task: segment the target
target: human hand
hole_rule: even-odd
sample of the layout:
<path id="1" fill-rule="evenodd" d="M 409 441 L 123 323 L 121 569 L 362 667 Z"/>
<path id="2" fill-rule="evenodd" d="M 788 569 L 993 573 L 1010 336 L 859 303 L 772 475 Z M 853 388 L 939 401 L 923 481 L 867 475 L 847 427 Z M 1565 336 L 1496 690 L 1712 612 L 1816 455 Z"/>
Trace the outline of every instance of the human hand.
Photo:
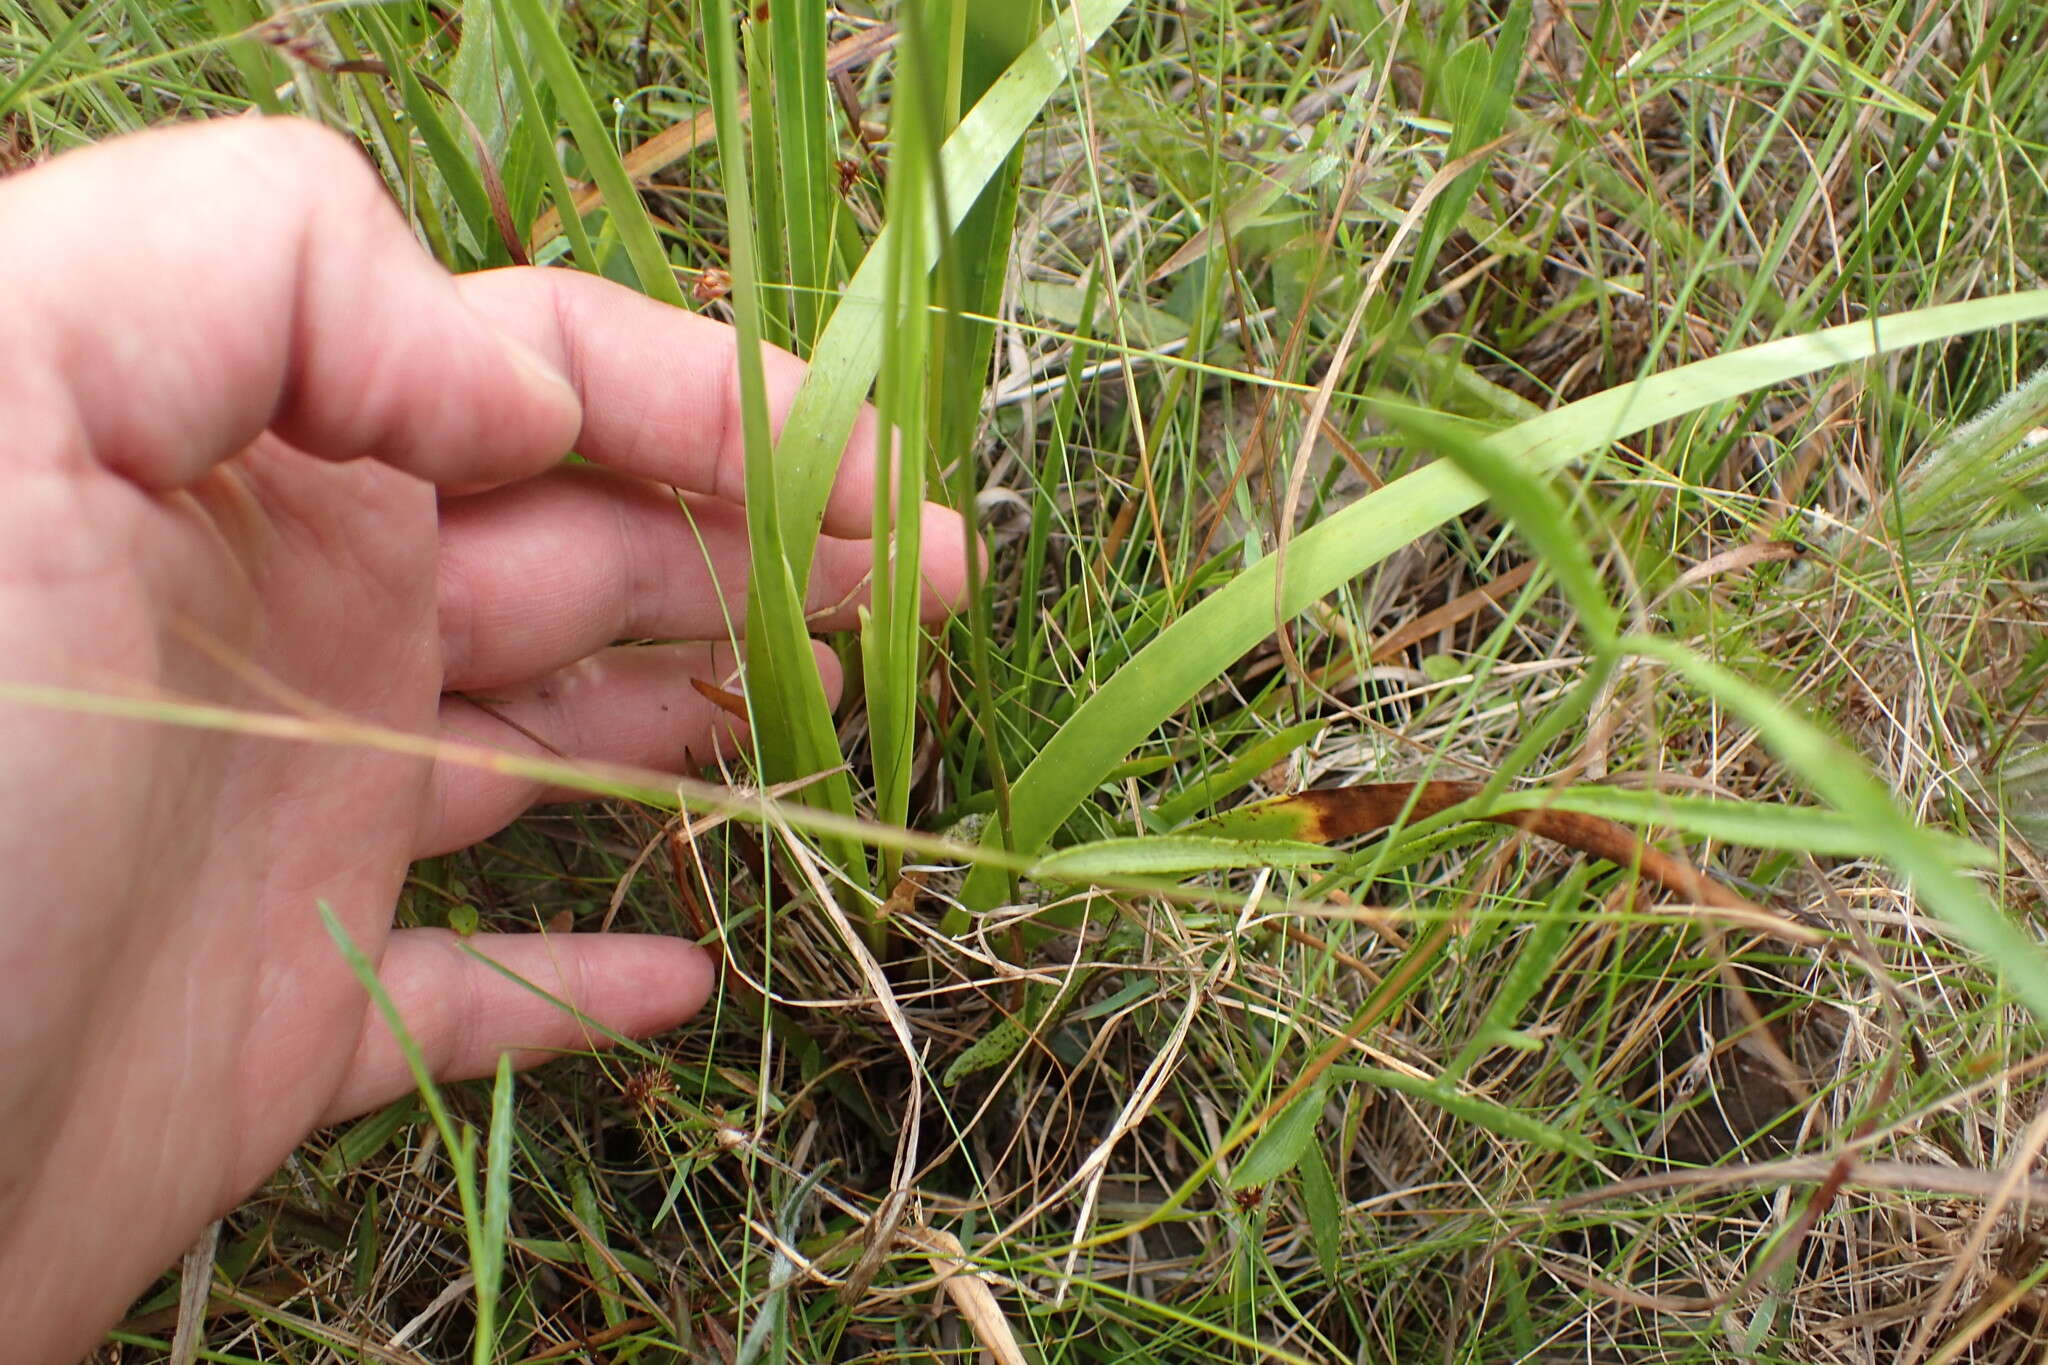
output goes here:
<path id="1" fill-rule="evenodd" d="M 522 730 L 569 756 L 671 768 L 733 748 L 735 728 L 687 680 L 731 681 L 731 650 L 706 643 L 610 649 L 621 638 L 715 640 L 743 616 L 746 552 L 732 333 L 571 271 L 512 270 L 452 279 L 423 255 L 355 149 L 307 123 L 238 121 L 124 138 L 0 183 L 0 681 L 275 708 L 272 683 L 358 722 L 544 754 Z M 383 753 L 0 703 L 0 1058 L 0 1312 L 20 1361 L 72 1359 L 194 1236 L 272 1171 L 310 1129 L 372 1109 L 411 1088 L 403 1059 L 319 921 L 323 901 L 370 957 L 438 1078 L 478 1076 L 509 1048 L 525 1063 L 597 1041 L 571 1017 L 488 969 L 443 932 L 390 927 L 408 863 L 486 837 L 547 792 L 513 776 Z M 713 980 L 707 957 L 690 943 L 650 936 L 474 936 L 465 944 L 626 1035 L 666 1029 L 697 1011 Z M 874 428 L 864 419 L 831 497 L 812 590 L 826 629 L 847 625 L 870 563 Z M 937 615 L 962 592 L 964 529 L 951 512 L 925 509 L 927 608 Z M 781 352 L 767 357 L 772 405 L 787 408 L 802 366 Z M 670 488 L 683 490 L 705 546 L 691 532 Z M 820 651 L 828 694 L 839 674 Z"/>

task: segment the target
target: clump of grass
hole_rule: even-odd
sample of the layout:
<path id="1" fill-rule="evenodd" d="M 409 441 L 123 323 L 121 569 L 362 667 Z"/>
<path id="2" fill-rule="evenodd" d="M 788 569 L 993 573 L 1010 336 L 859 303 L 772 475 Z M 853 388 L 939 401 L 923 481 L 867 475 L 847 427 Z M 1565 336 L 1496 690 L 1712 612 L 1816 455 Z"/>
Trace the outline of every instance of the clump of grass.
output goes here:
<path id="1" fill-rule="evenodd" d="M 750 432 L 752 705 L 775 710 L 746 781 L 834 775 L 802 788 L 830 812 L 1052 859 L 1040 867 L 870 850 L 844 821 L 815 836 L 802 813 L 689 827 L 636 804 L 535 816 L 486 849 L 421 866 L 405 913 L 435 923 L 459 907 L 507 928 L 553 917 L 718 937 L 731 966 L 714 1018 L 661 1044 L 446 1098 L 448 1121 L 489 1131 L 494 1227 L 460 1211 L 463 1162 L 415 1103 L 322 1136 L 229 1226 L 217 1263 L 216 1359 L 915 1358 L 1014 1348 L 1030 1359 L 2005 1359 L 2038 1350 L 2044 1269 L 2037 1232 L 2041 857 L 1999 779 L 2040 741 L 2038 389 L 2040 282 L 2048 12 L 2023 0 L 1858 0 L 1801 18 L 1708 0 L 1657 8 L 1081 5 L 1094 50 L 1036 40 L 1072 8 L 754 11 L 515 1 L 260 13 L 229 0 L 173 15 L 0 0 L 0 119 L 23 158 L 172 114 L 290 106 L 356 132 L 451 267 L 535 258 L 610 275 L 813 356 L 821 376 L 780 448 Z M 1519 800 L 1600 801 L 1707 868 L 1770 921 L 1678 912 L 1631 874 L 1476 824 L 1415 819 L 1357 847 L 1150 856 L 1194 820 L 1309 786 L 1435 776 L 1475 780 Z M 797 608 L 832 451 L 873 382 L 904 460 L 877 525 L 938 489 L 978 511 L 990 552 L 970 610 L 937 640 L 914 630 L 915 551 L 879 560 L 853 704 L 825 712 Z M 123 1331 L 131 1359 L 161 1348 L 167 1290 Z"/>

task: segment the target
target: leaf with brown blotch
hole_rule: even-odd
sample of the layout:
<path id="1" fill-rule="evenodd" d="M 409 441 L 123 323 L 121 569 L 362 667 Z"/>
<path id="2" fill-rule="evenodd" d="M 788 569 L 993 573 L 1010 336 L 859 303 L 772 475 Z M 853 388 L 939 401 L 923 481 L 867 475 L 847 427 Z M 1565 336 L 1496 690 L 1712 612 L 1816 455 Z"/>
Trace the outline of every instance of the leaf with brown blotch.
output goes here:
<path id="1" fill-rule="evenodd" d="M 1192 826 L 1188 830 L 1239 839 L 1254 838 L 1333 843 L 1386 829 L 1401 820 L 1416 821 L 1446 812 L 1480 795 L 1482 783 L 1437 780 L 1366 783 L 1309 791 L 1253 803 Z M 1505 824 L 1632 870 L 1689 903 L 1762 915 L 1761 908 L 1714 880 L 1685 860 L 1656 849 L 1622 823 L 1571 811 L 1533 809 L 1474 814 L 1474 818 Z"/>

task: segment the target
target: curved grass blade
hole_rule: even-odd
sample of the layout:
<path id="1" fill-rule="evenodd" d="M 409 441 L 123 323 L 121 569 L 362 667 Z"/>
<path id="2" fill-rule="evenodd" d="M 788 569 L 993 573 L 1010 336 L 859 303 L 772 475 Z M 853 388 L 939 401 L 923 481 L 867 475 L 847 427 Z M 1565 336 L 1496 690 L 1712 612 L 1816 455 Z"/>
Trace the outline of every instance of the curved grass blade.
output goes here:
<path id="1" fill-rule="evenodd" d="M 1624 650 L 1664 663 L 1754 727 L 1767 747 L 1838 811 L 1884 839 L 1886 861 L 1910 878 L 1916 895 L 1953 929 L 1958 939 L 1982 955 L 2011 992 L 2040 1020 L 2048 1023 L 2048 950 L 2005 916 L 1972 881 L 1956 869 L 1949 853 L 1950 841 L 1924 828 L 1904 813 L 1862 759 L 1782 703 L 1779 698 L 1668 638 L 1633 636 L 1622 640 Z"/>
<path id="2" fill-rule="evenodd" d="M 1439 1080 L 1423 1079 L 1379 1066 L 1332 1066 L 1327 1074 L 1332 1081 L 1353 1081 L 1401 1093 L 1439 1108 L 1452 1117 L 1506 1138 L 1586 1160 L 1594 1160 L 1598 1154 L 1593 1144 L 1578 1134 L 1568 1132 L 1523 1111 L 1512 1109 Z"/>
<path id="3" fill-rule="evenodd" d="M 1608 786 L 1581 786 L 1572 788 L 1519 790 L 1499 795 L 1488 804 L 1493 811 L 1548 810 L 1586 815 L 1635 826 L 1659 826 L 1748 848 L 1794 851 L 1829 857 L 1885 857 L 1893 850 L 1890 834 L 1843 810 L 1732 800 Z M 1996 856 L 1973 841 L 1930 829 L 1926 836 L 1941 845 L 1944 857 L 1954 865 L 1984 867 L 1996 864 Z"/>
<path id="4" fill-rule="evenodd" d="M 1277 617 L 1291 616 L 1412 541 L 1478 504 L 1485 492 L 1449 462 L 1439 462 L 1409 473 L 1297 536 L 1282 566 L 1270 555 L 1183 614 L 1080 705 L 1012 788 L 1013 848 L 1035 853 L 1130 751 L 1238 659 L 1274 631 Z M 1481 444 L 1538 471 L 1551 470 L 1661 422 L 1803 375 L 1975 331 L 2048 318 L 2048 291 L 2028 291 L 1901 313 L 1762 344 L 1688 365 L 1576 402 L 1489 436 Z M 962 894 L 969 908 L 995 905 L 1006 887 L 1001 870 L 982 864 L 970 875 Z"/>

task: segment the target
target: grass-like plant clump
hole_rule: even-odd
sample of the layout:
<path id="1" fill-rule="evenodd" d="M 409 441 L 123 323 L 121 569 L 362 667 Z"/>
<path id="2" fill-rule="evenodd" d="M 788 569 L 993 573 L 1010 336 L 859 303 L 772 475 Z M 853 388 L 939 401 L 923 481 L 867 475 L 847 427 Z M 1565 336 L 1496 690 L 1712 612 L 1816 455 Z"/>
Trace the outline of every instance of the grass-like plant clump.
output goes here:
<path id="1" fill-rule="evenodd" d="M 2039 584 L 2048 562 L 2048 7 L 2031 0 L 1173 3 L 1121 0 L 826 7 L 821 0 L 401 0 L 377 4 L 0 0 L 0 157 L 8 167 L 166 118 L 297 112 L 357 137 L 432 252 L 456 271 L 526 262 L 602 274 L 807 357 L 813 373 L 776 440 L 756 365 L 741 365 L 752 564 L 745 621 L 750 760 L 674 790 L 612 773 L 609 803 L 538 813 L 484 848 L 420 865 L 402 913 L 418 924 L 684 933 L 725 955 L 724 988 L 704 1021 L 655 1044 L 422 1096 L 318 1137 L 224 1228 L 213 1272 L 207 1361 L 740 1361 L 2025 1360 L 2048 1338 L 2040 1163 L 2048 967 L 2038 919 L 2048 876 L 2048 654 Z M 817 681 L 804 604 L 833 462 L 866 401 L 896 457 L 874 500 L 877 554 L 836 711 Z M 919 626 L 917 505 L 932 496 L 971 511 L 986 540 L 965 611 L 935 636 Z M 159 1359 L 180 1297 L 171 1280 L 116 1332 L 107 1359 Z"/>

